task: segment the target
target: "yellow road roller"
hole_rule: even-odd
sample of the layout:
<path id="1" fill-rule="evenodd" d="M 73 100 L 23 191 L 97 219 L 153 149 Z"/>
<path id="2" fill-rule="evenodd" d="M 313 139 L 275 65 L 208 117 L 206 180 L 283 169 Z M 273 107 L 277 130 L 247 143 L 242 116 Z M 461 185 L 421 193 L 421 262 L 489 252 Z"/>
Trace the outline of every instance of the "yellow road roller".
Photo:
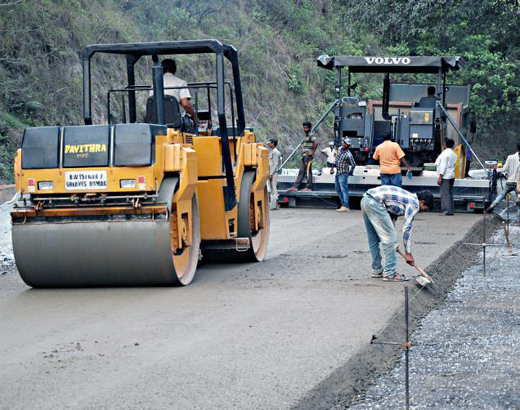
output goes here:
<path id="1" fill-rule="evenodd" d="M 25 283 L 32 287 L 89 287 L 187 285 L 192 283 L 199 260 L 255 262 L 265 259 L 269 236 L 269 209 L 266 183 L 269 175 L 268 149 L 256 141 L 254 131 L 246 128 L 237 50 L 216 40 L 90 45 L 82 51 L 84 125 L 26 128 L 15 162 L 17 200 L 11 213 L 13 249 L 18 270 Z M 162 61 L 165 55 L 208 54 L 214 56 L 215 78 L 210 81 L 186 84 L 194 94 L 195 122 L 182 112 L 177 99 L 167 93 L 164 85 Z M 102 53 L 124 57 L 127 84 L 124 88 L 107 90 L 107 114 L 99 113 L 93 119 L 91 65 L 92 56 Z M 152 85 L 136 84 L 136 63 L 151 58 Z M 143 119 L 139 114 L 138 100 L 146 100 L 146 113 Z M 114 100 L 118 102 L 121 115 L 113 115 Z"/>

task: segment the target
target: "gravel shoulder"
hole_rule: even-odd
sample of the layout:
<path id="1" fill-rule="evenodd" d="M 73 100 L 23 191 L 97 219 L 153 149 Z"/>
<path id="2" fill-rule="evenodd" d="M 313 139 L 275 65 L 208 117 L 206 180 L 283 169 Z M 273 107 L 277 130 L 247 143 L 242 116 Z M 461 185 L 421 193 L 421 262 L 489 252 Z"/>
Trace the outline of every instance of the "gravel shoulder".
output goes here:
<path id="1" fill-rule="evenodd" d="M 284 209 L 272 213 L 272 228 L 268 259 L 260 264 L 205 265 L 200 268 L 193 284 L 185 288 L 162 288 L 33 290 L 25 286 L 16 272 L 0 276 L 0 327 L 4 336 L 0 339 L 0 408 L 19 409 L 79 408 L 84 409 L 119 408 L 143 408 L 282 409 L 314 403 L 317 398 L 322 404 L 341 403 L 354 396 L 362 384 L 398 358 L 399 352 L 392 352 L 373 364 L 367 359 L 371 354 L 367 347 L 372 335 L 382 329 L 401 307 L 403 287 L 399 284 L 384 283 L 370 278 L 370 258 L 360 210 L 342 215 L 332 210 L 305 209 Z M 417 261 L 431 272 L 439 272 L 436 286 L 420 300 L 426 309 L 438 302 L 456 275 L 437 265 L 447 250 L 463 238 L 480 219 L 478 215 L 462 214 L 449 218 L 429 213 L 418 216 L 414 226 L 414 253 Z M 413 275 L 413 270 L 400 262 L 399 269 Z"/>
<path id="2" fill-rule="evenodd" d="M 488 242 L 504 245 L 487 249 L 487 276 L 483 275 L 482 252 L 479 253 L 474 265 L 466 269 L 444 301 L 421 321 L 420 326 L 412 336 L 414 346 L 410 352 L 410 380 L 411 406 L 416 409 L 436 408 L 441 409 L 503 409 L 520 408 L 519 382 L 520 378 L 520 324 L 519 320 L 520 306 L 520 285 L 518 279 L 520 268 L 520 256 L 510 258 L 505 247 L 503 230 L 498 228 Z M 398 408 L 404 405 L 404 360 L 402 356 L 397 366 L 383 376 L 372 386 L 354 399 L 360 404 L 351 407 L 356 410 Z M 510 230 L 513 247 L 520 254 L 520 226 L 511 226 Z"/>

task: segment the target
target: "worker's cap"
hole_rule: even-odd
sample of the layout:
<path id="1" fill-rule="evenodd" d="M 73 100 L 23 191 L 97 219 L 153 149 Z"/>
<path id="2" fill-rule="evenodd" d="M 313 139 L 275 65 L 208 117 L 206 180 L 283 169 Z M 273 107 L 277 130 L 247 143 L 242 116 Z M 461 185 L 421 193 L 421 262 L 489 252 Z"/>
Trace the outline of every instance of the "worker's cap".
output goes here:
<path id="1" fill-rule="evenodd" d="M 345 138 L 341 141 L 344 143 L 348 145 L 351 145 L 351 139 L 349 138 Z"/>
<path id="2" fill-rule="evenodd" d="M 333 143 L 332 141 L 328 143 L 329 146 L 333 146 L 334 145 L 334 141 Z"/>

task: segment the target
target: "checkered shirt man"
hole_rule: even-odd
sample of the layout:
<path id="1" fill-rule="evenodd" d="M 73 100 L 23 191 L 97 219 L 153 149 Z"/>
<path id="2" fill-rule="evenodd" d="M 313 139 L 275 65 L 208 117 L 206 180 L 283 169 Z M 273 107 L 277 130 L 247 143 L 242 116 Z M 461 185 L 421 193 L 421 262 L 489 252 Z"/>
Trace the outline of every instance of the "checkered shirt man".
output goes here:
<path id="1" fill-rule="evenodd" d="M 337 174 L 350 173 L 350 169 L 354 169 L 356 165 L 355 161 L 352 155 L 348 149 L 344 150 L 339 148 L 338 154 L 336 158 L 335 167 L 337 170 Z"/>
<path id="2" fill-rule="evenodd" d="M 403 237 L 404 251 L 407 253 L 411 253 L 411 233 L 413 221 L 415 216 L 420 211 L 418 196 L 401 188 L 387 185 L 382 186 L 370 189 L 366 193 L 381 203 L 391 215 L 398 217 L 404 215 L 403 232 Z"/>

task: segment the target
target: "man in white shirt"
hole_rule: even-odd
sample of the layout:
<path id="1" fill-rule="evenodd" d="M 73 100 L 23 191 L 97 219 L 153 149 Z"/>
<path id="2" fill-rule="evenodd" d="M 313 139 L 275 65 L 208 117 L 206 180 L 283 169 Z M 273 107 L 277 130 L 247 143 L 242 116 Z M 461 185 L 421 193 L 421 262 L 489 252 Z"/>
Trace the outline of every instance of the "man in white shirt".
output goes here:
<path id="1" fill-rule="evenodd" d="M 517 179 L 516 183 L 517 183 L 516 189 L 517 195 L 517 201 L 516 203 L 517 207 L 517 211 L 520 216 L 520 165 L 517 174 Z M 517 142 L 517 147 L 519 158 L 520 160 L 520 141 L 518 144 Z"/>
<path id="2" fill-rule="evenodd" d="M 453 150 L 455 143 L 453 139 L 447 139 L 445 145 L 444 151 L 440 154 L 436 161 L 438 177 L 438 185 L 440 186 L 441 198 L 441 215 L 450 216 L 454 214 L 454 207 L 453 190 L 455 179 L 455 169 L 458 157 Z"/>
<path id="3" fill-rule="evenodd" d="M 170 95 L 176 98 L 179 104 L 192 118 L 195 123 L 197 120 L 196 113 L 191 103 L 191 95 L 187 86 L 187 82 L 176 76 L 175 75 L 177 67 L 175 61 L 172 59 L 164 59 L 161 63 L 164 74 L 163 78 L 164 86 L 164 95 Z M 166 89 L 170 87 L 186 87 L 184 88 Z"/>
<path id="4" fill-rule="evenodd" d="M 506 186 L 499 196 L 498 195 L 491 205 L 486 211 L 490 213 L 507 195 L 516 190 L 517 196 L 518 197 L 519 192 L 517 189 L 517 182 L 520 175 L 520 141 L 517 144 L 517 151 L 515 154 L 509 155 L 501 172 L 501 174 L 506 174 L 507 176 Z"/>
<path id="5" fill-rule="evenodd" d="M 327 157 L 327 167 L 331 169 L 334 165 L 336 161 L 336 156 L 337 154 L 335 149 L 334 148 L 334 142 L 329 142 L 328 147 L 322 150 L 321 151 L 322 154 Z"/>
<path id="6" fill-rule="evenodd" d="M 279 209 L 278 200 L 277 182 L 278 170 L 281 160 L 281 154 L 277 148 L 278 140 L 274 138 L 271 138 L 268 143 L 269 151 L 269 155 L 270 173 L 269 180 L 271 189 L 270 202 L 270 209 L 274 210 Z"/>

